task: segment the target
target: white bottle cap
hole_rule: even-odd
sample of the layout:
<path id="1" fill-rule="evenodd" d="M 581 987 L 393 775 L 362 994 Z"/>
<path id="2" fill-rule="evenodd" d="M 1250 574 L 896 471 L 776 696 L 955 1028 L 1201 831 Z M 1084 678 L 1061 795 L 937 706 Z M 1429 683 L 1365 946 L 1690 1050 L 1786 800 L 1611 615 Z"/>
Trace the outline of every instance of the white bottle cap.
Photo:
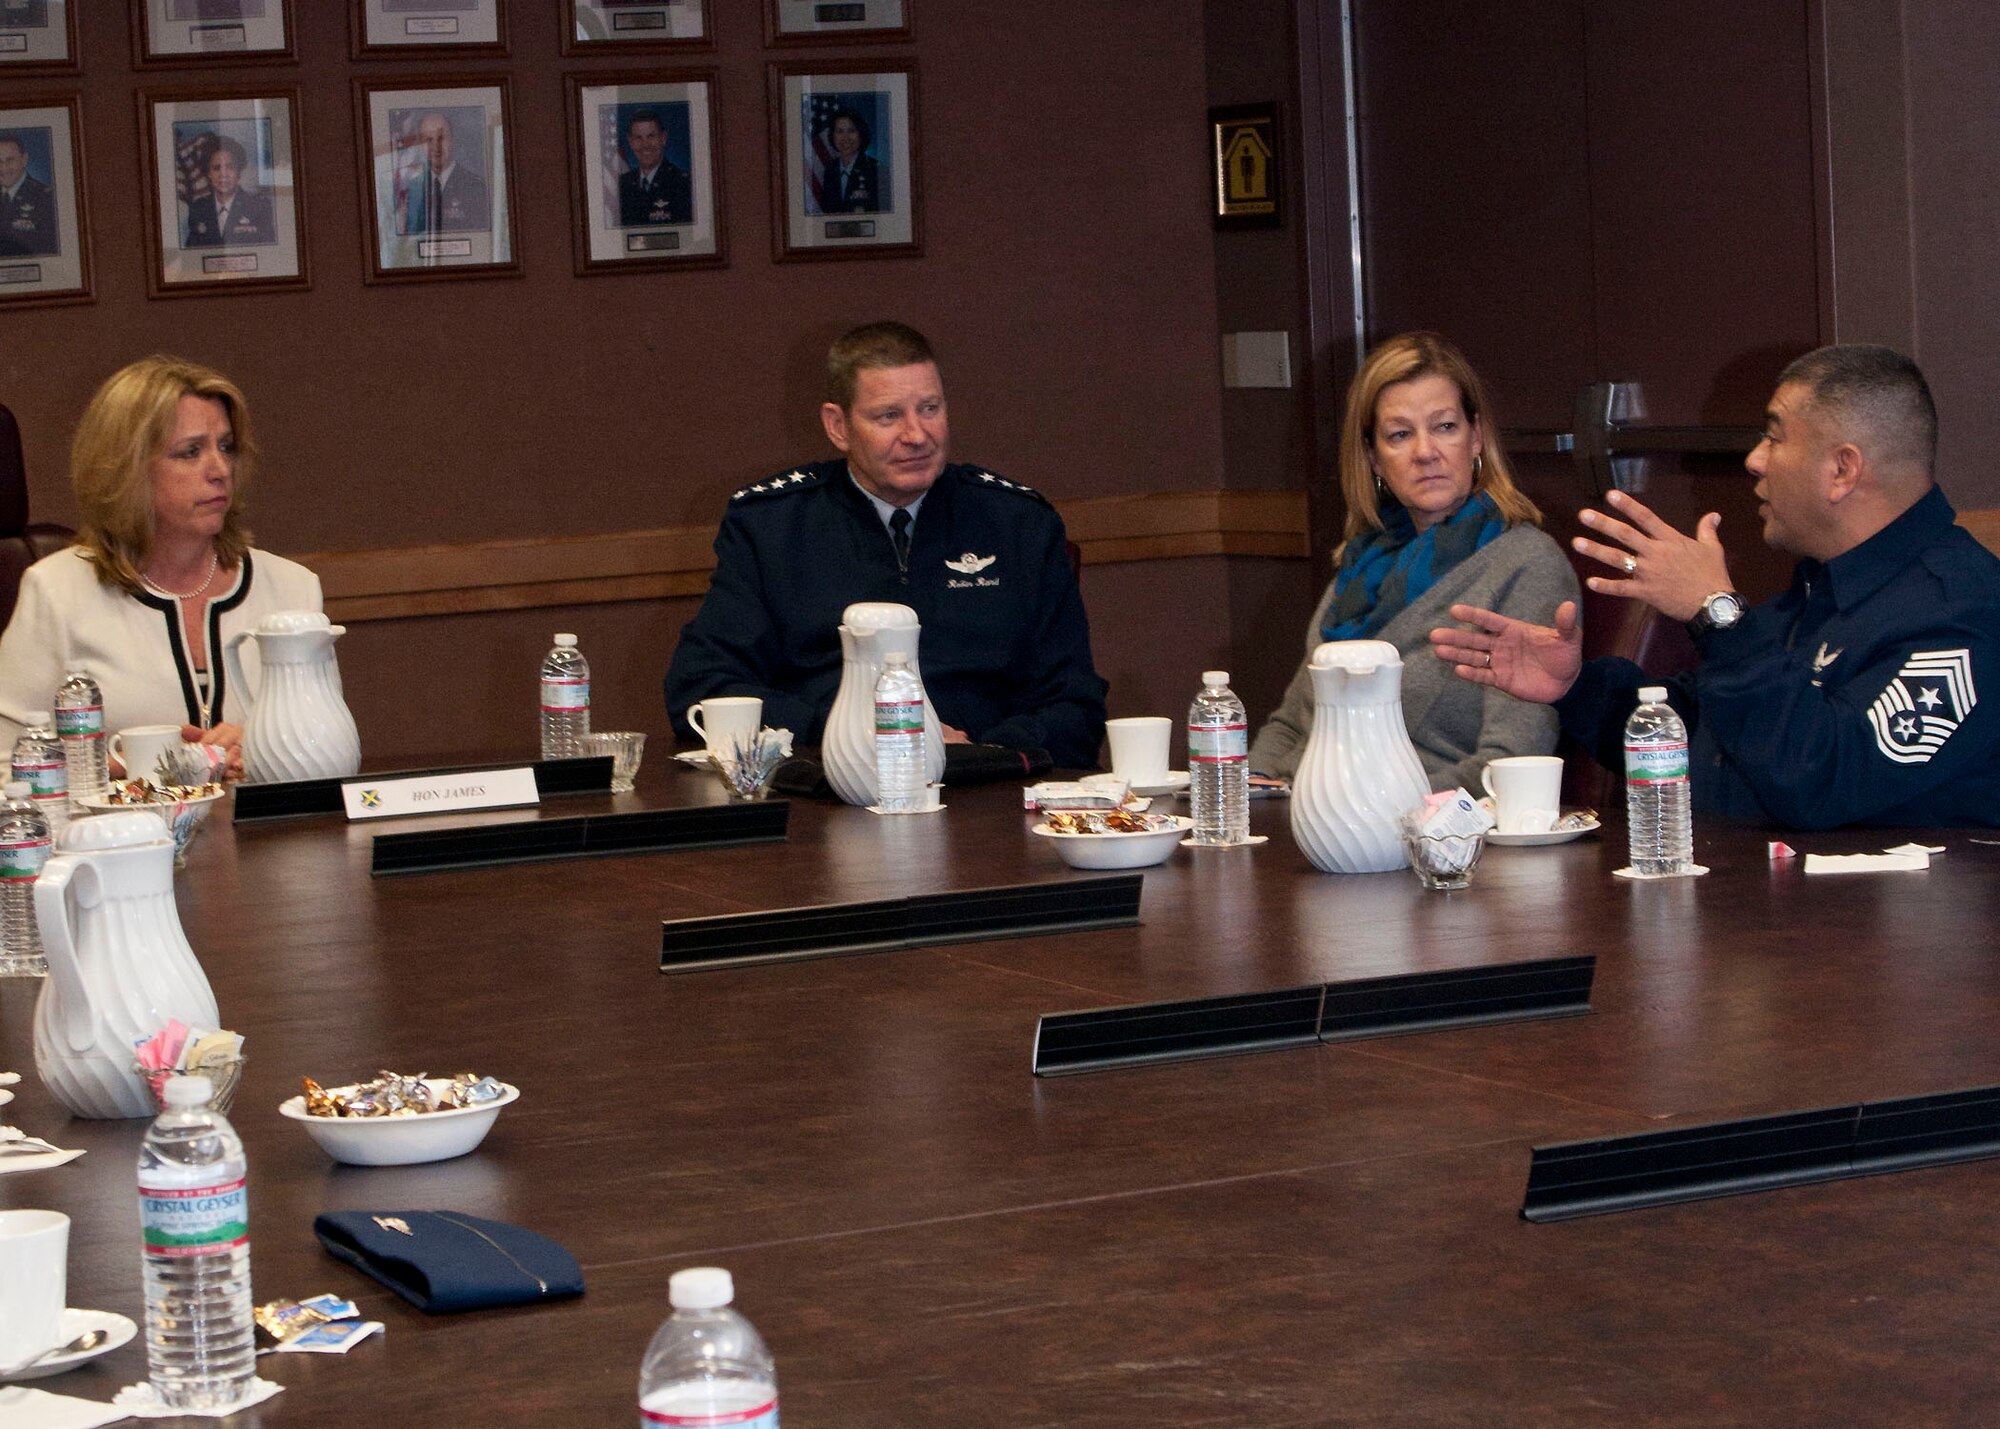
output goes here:
<path id="1" fill-rule="evenodd" d="M 1664 686 L 1651 685 L 1640 688 L 1638 692 L 1639 699 L 1644 703 L 1666 703 L 1668 696 L 1668 691 Z"/>
<path id="2" fill-rule="evenodd" d="M 554 636 L 554 644 L 558 647 L 575 647 L 578 643 L 577 636 L 572 633 L 559 633 Z"/>
<path id="3" fill-rule="evenodd" d="M 182 1109 L 206 1104 L 211 1100 L 213 1093 L 210 1080 L 204 1076 L 176 1075 L 166 1080 L 161 1097 L 169 1109 Z"/>
<path id="4" fill-rule="evenodd" d="M 712 1267 L 697 1267 L 676 1272 L 670 1278 L 669 1293 L 671 1305 L 676 1309 L 707 1310 L 729 1305 L 733 1299 L 733 1279 L 729 1270 Z"/>
<path id="5" fill-rule="evenodd" d="M 1227 685 L 1230 677 L 1228 671 L 1212 670 L 1203 672 L 1202 679 L 1205 687 L 1219 687 Z"/>
<path id="6" fill-rule="evenodd" d="M 31 786 L 25 781 L 14 780 L 7 783 L 4 790 L 4 795 L 7 800 L 25 799 L 29 798 L 31 791 Z"/>

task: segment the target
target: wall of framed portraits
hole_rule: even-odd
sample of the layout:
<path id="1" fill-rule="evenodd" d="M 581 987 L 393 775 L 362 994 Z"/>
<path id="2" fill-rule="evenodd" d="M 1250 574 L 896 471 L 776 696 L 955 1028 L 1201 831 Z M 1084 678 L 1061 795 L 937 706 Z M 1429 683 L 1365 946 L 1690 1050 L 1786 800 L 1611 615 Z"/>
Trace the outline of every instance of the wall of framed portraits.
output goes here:
<path id="1" fill-rule="evenodd" d="M 269 463 L 252 515 L 262 543 L 305 555 L 711 531 L 731 490 L 825 449 L 816 413 L 819 363 L 830 338 L 855 323 L 893 314 L 926 330 L 946 360 L 956 451 L 1071 502 L 1212 491 L 1222 484 L 1212 246 L 1206 204 L 1203 8 L 1199 0 L 1079 10 L 1055 0 L 996 7 L 890 0 L 830 8 L 786 0 L 436 0 L 250 0 L 64 5 L 75 33 L 74 69 L 0 70 L 0 107 L 57 96 L 77 113 L 76 210 L 87 210 L 88 264 L 69 300 L 0 308 L 0 395 L 22 419 L 37 519 L 69 519 L 65 442 L 91 390 L 120 363 L 151 350 L 182 351 L 222 367 L 247 388 Z M 461 651 L 473 718 L 499 730 L 517 706 L 515 677 L 560 617 L 603 650 L 605 718 L 658 729 L 657 680 L 700 578 L 680 575 L 570 617 L 476 590 L 433 610 L 412 599 L 348 638 L 360 711 L 428 643 Z M 1230 648 L 1224 535 L 1210 529 L 1179 560 L 1125 561 L 1090 572 L 1087 593 L 1123 694 L 1146 699 L 1161 607 L 1217 654 Z M 1185 699 L 1176 667 L 1152 700 L 1165 709 Z M 825 16 L 882 15 L 858 27 Z M 231 29 L 204 41 L 197 21 Z"/>

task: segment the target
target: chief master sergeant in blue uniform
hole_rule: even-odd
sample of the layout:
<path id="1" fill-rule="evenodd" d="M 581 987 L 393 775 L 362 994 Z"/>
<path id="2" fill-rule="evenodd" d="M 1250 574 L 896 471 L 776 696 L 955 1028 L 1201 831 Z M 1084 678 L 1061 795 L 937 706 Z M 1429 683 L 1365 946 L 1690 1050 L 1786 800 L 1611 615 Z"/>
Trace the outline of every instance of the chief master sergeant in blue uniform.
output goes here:
<path id="1" fill-rule="evenodd" d="M 1764 437 L 1749 456 L 1767 543 L 1801 557 L 1787 592 L 1747 611 L 1729 581 L 1715 512 L 1704 516 L 1690 539 L 1627 495 L 1607 496 L 1615 515 L 1585 510 L 1580 518 L 1601 540 L 1577 539 L 1577 550 L 1622 572 L 1624 579 L 1591 578 L 1591 589 L 1643 600 L 1666 616 L 1687 621 L 1703 656 L 1698 672 L 1677 682 L 1670 700 L 1690 723 L 1690 764 L 1696 808 L 1808 829 L 1855 824 L 1931 826 L 2000 825 L 2000 562 L 1961 527 L 1932 477 L 1938 420 L 1928 387 L 1913 361 L 1887 348 L 1847 344 L 1810 352 L 1785 368 L 1766 414 Z M 1582 662 L 1575 607 L 1565 603 L 1553 628 L 1532 626 L 1472 607 L 1453 607 L 1452 616 L 1477 628 L 1432 631 L 1433 648 L 1465 678 L 1558 706 L 1565 729 L 1616 769 L 1623 725 L 1643 681 L 1638 667 L 1623 659 Z"/>
<path id="2" fill-rule="evenodd" d="M 947 410 L 937 365 L 926 339 L 901 323 L 875 323 L 846 334 L 830 350 L 823 428 L 844 459 L 802 466 L 734 493 L 715 542 L 716 568 L 703 606 L 683 631 L 665 681 L 667 710 L 685 738 L 688 706 L 713 695 L 761 696 L 766 725 L 790 728 L 802 743 L 817 743 L 840 683 L 842 659 L 837 630 L 847 604 L 883 600 L 913 607 L 921 622 L 920 661 L 925 687 L 951 742 L 970 741 L 1046 751 L 1060 767 L 1095 767 L 1103 733 L 1106 684 L 1093 670 L 1086 619 L 1059 516 L 1041 495 L 975 466 L 947 463 Z"/>

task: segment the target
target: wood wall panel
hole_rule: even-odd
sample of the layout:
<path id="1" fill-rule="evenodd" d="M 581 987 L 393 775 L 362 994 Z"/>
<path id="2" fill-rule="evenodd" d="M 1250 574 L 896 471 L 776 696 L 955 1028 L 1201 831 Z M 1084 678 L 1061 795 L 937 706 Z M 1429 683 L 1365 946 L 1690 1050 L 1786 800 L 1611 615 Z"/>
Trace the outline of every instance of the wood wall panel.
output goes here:
<path id="1" fill-rule="evenodd" d="M 320 575 L 330 615 L 347 622 L 694 596 L 704 592 L 713 562 L 710 527 L 683 527 L 537 540 L 497 541 L 313 554 L 300 558 Z M 1058 507 L 1086 565 L 1223 555 L 1305 558 L 1309 553 L 1304 492 L 1208 491 L 1085 499 Z"/>

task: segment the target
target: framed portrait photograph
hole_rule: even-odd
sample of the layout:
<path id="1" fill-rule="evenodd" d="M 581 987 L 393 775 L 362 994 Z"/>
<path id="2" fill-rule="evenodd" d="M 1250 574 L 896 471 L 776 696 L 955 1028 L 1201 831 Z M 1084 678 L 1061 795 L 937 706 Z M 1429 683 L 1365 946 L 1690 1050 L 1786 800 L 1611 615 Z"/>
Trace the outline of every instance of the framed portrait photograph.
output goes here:
<path id="1" fill-rule="evenodd" d="M 565 0 L 563 54 L 590 54 L 613 48 L 630 51 L 708 48 L 714 43 L 709 9 L 710 0 Z"/>
<path id="2" fill-rule="evenodd" d="M 417 80 L 357 81 L 355 110 L 362 156 L 363 206 L 368 215 L 368 282 L 518 274 L 517 239 L 511 207 L 511 113 L 507 80 L 503 77 L 455 77 Z"/>
<path id="3" fill-rule="evenodd" d="M 440 47 L 451 47 L 458 53 L 507 54 L 505 0 L 352 0 L 356 7 L 352 16 L 355 58 L 377 58 L 422 53 Z"/>
<path id="4" fill-rule="evenodd" d="M 766 43 L 781 44 L 838 42 L 856 34 L 867 39 L 903 39 L 911 36 L 910 9 L 915 0 L 766 0 Z"/>
<path id="5" fill-rule="evenodd" d="M 82 140 L 77 95 L 0 99 L 0 208 L 0 307 L 89 301 L 92 296 L 87 224 L 81 183 Z"/>
<path id="6" fill-rule="evenodd" d="M 269 62 L 295 59 L 292 0 L 131 0 L 137 64 L 142 67 L 181 66 L 192 56 L 207 62 Z"/>
<path id="7" fill-rule="evenodd" d="M 912 118 L 916 108 L 917 77 L 914 63 L 886 66 L 877 61 L 852 65 L 770 66 L 775 257 L 781 261 L 845 256 L 915 255 L 922 252 L 917 185 L 918 145 Z"/>
<path id="8" fill-rule="evenodd" d="M 37 73 L 76 72 L 79 68 L 76 28 L 76 0 L 0 0 L 0 76 Z"/>
<path id="9" fill-rule="evenodd" d="M 141 93 L 139 99 L 149 182 L 147 215 L 154 259 L 149 272 L 149 289 L 155 297 L 214 292 L 226 288 L 264 290 L 310 286 L 304 237 L 304 190 L 297 90 L 265 90 L 254 93 L 195 91 Z"/>
<path id="10" fill-rule="evenodd" d="M 578 275 L 648 267 L 718 267 L 726 261 L 721 212 L 714 74 L 713 70 L 568 76 L 576 221 Z"/>

